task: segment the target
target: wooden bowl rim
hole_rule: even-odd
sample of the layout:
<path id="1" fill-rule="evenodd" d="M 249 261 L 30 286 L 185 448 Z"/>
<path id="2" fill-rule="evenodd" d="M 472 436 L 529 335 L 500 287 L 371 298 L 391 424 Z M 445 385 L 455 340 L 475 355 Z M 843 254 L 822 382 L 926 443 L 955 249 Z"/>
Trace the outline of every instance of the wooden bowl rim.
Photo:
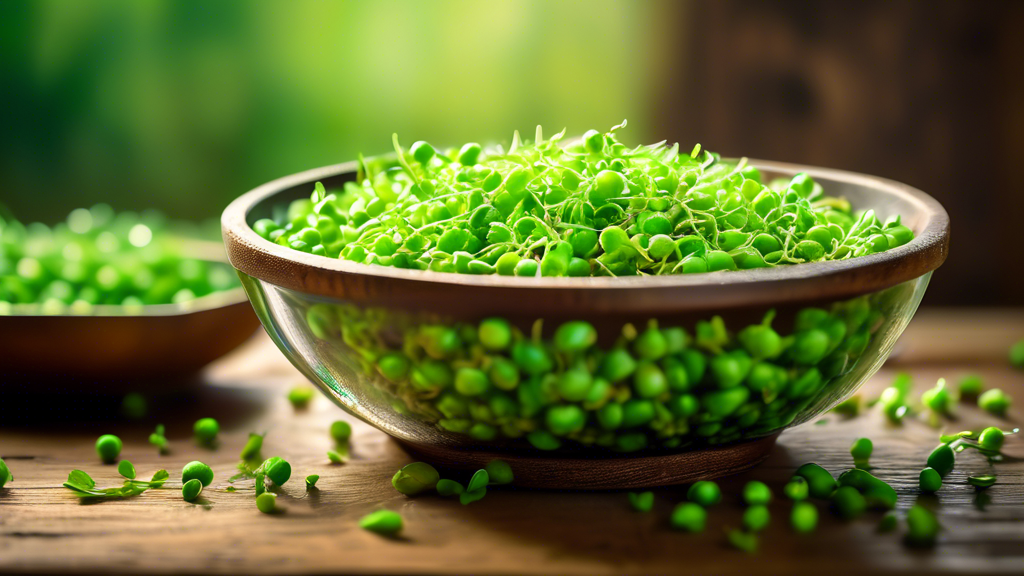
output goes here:
<path id="1" fill-rule="evenodd" d="M 446 273 L 369 265 L 304 253 L 273 243 L 259 236 L 246 221 L 256 204 L 287 190 L 356 171 L 357 163 L 350 162 L 308 170 L 268 182 L 235 199 L 222 214 L 222 229 L 230 263 L 242 273 L 282 288 L 317 296 L 358 302 L 407 297 L 423 303 L 435 297 L 449 301 L 461 298 L 517 298 L 524 308 L 549 308 L 552 301 L 584 312 L 600 301 L 599 310 L 621 305 L 636 310 L 679 310 L 762 305 L 849 297 L 874 292 L 917 278 L 938 268 L 947 258 L 950 229 L 949 216 L 939 202 L 922 191 L 894 180 L 847 171 L 772 161 L 748 160 L 750 164 L 762 170 L 785 174 L 808 173 L 811 177 L 847 183 L 901 199 L 916 209 L 915 220 L 923 223 L 910 243 L 884 252 L 840 261 L 817 262 L 769 268 L 697 274 L 637 277 L 534 278 Z M 903 213 L 905 221 L 912 215 Z"/>

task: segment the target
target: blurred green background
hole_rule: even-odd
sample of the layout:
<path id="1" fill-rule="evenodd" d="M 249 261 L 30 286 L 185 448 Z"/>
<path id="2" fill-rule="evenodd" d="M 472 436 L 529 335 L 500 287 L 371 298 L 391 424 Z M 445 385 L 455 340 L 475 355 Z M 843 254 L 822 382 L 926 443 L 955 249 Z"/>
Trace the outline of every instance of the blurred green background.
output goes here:
<path id="1" fill-rule="evenodd" d="M 0 0 L 0 199 L 23 220 L 58 221 L 72 208 L 104 201 L 123 211 L 155 207 L 177 218 L 216 218 L 231 199 L 268 180 L 305 169 L 389 151 L 394 131 L 406 145 L 423 138 L 437 146 L 508 141 L 516 128 L 528 136 L 541 123 L 548 135 L 564 127 L 573 135 L 630 120 L 622 138 L 631 144 L 666 139 L 690 146 L 697 142 L 726 156 L 747 156 L 853 170 L 887 177 L 918 187 L 939 199 L 951 214 L 954 232 L 950 257 L 928 291 L 927 304 L 1020 305 L 1024 268 L 1013 265 L 1024 198 L 1017 165 L 1024 151 L 1024 1 L 937 2 L 925 0 L 549 0 L 321 1 L 309 0 Z"/>
<path id="2" fill-rule="evenodd" d="M 650 120 L 646 103 L 660 73 L 648 56 L 658 51 L 653 3 L 596 0 L 551 2 L 409 1 L 337 2 L 323 1 L 4 0 L 0 5 L 0 73 L 3 79 L 0 142 L 0 200 L 23 220 L 56 221 L 73 208 L 103 201 L 119 209 L 158 208 L 175 217 L 215 218 L 231 199 L 263 182 L 293 172 L 390 150 L 393 131 L 407 144 L 423 138 L 443 147 L 469 140 L 510 140 L 514 129 L 531 135 L 539 122 L 549 135 L 565 126 L 572 134 L 630 119 L 629 141 L 644 139 Z"/>

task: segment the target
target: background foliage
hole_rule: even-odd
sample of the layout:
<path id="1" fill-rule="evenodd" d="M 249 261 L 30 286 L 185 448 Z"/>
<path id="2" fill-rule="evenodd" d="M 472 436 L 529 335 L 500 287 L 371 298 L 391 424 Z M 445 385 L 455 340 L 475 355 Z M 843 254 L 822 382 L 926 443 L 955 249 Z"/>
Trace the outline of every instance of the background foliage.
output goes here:
<path id="1" fill-rule="evenodd" d="M 4 80 L 0 138 L 0 199 L 22 218 L 51 221 L 76 207 L 104 200 L 123 210 L 155 207 L 179 217 L 214 217 L 235 196 L 265 181 L 300 170 L 390 150 L 393 131 L 408 145 L 418 138 L 449 146 L 466 140 L 509 139 L 516 128 L 530 135 L 539 122 L 552 133 L 566 126 L 572 134 L 630 119 L 630 141 L 642 139 L 650 122 L 645 104 L 653 87 L 652 4 L 591 0 L 578 2 L 376 1 L 370 2 L 318 1 L 6 0 L 0 4 L 0 74 Z"/>

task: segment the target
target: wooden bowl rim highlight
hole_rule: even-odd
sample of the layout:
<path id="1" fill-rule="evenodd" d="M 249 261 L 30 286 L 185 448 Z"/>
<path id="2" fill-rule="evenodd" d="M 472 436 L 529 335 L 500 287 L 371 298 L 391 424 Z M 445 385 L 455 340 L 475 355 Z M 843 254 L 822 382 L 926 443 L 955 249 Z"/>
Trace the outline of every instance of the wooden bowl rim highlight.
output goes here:
<path id="1" fill-rule="evenodd" d="M 490 275 L 482 276 L 374 266 L 300 252 L 263 239 L 251 228 L 250 219 L 256 206 L 264 208 L 278 195 L 299 189 L 311 191 L 315 181 L 327 181 L 330 186 L 355 177 L 356 163 L 352 162 L 313 169 L 271 181 L 235 199 L 222 214 L 222 228 L 230 264 L 243 273 L 282 288 L 324 298 L 369 305 L 395 305 L 441 312 L 465 310 L 467 301 L 475 304 L 469 308 L 487 309 L 496 314 L 512 312 L 560 315 L 607 313 L 625 314 L 693 311 L 842 299 L 879 291 L 919 277 L 938 268 L 947 257 L 950 229 L 949 216 L 938 202 L 920 190 L 892 180 L 852 172 L 771 161 L 749 160 L 750 164 L 771 175 L 792 175 L 804 171 L 820 182 L 830 194 L 830 184 L 848 186 L 872 197 L 871 206 L 854 205 L 858 208 L 892 208 L 917 234 L 910 243 L 881 253 L 838 261 L 818 262 L 749 270 L 639 277 L 531 278 Z"/>

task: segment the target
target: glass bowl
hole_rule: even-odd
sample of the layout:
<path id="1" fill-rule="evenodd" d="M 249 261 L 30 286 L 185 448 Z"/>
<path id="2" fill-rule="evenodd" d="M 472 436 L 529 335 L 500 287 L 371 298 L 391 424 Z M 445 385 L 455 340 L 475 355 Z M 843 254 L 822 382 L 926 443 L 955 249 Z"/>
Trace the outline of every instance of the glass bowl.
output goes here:
<path id="1" fill-rule="evenodd" d="M 906 185 L 862 174 L 764 161 L 750 161 L 769 178 L 808 172 L 832 196 L 844 196 L 857 208 L 873 208 L 881 220 L 898 213 L 917 236 L 909 243 L 882 253 L 848 260 L 706 274 L 618 278 L 529 278 L 451 274 L 366 265 L 302 253 L 261 239 L 250 226 L 299 197 L 308 197 L 316 180 L 331 189 L 356 178 L 356 165 L 345 164 L 308 171 L 268 183 L 235 200 L 223 213 L 222 228 L 230 259 L 264 328 L 289 360 L 340 407 L 392 436 L 415 455 L 453 468 L 473 468 L 499 457 L 513 463 L 518 485 L 544 487 L 619 488 L 687 482 L 737 471 L 762 461 L 783 429 L 812 420 L 848 397 L 883 364 L 918 307 L 932 273 L 946 259 L 949 233 L 948 215 L 934 199 Z"/>

